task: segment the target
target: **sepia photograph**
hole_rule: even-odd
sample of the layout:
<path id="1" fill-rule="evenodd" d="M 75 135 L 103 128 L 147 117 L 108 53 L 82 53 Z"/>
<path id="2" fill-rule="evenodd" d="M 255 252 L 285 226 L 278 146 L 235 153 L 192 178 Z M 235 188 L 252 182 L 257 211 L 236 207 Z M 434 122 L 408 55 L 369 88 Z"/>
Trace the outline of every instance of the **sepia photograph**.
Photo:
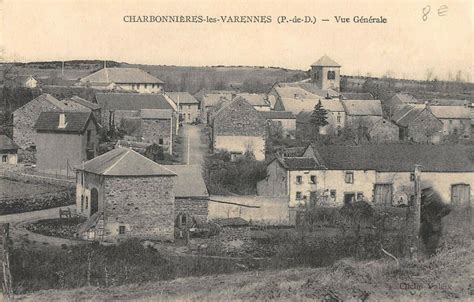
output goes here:
<path id="1" fill-rule="evenodd" d="M 467 0 L 281 0 L 0 0 L 0 301 L 362 301 L 474 301 L 473 209 L 474 203 L 474 2 Z"/>

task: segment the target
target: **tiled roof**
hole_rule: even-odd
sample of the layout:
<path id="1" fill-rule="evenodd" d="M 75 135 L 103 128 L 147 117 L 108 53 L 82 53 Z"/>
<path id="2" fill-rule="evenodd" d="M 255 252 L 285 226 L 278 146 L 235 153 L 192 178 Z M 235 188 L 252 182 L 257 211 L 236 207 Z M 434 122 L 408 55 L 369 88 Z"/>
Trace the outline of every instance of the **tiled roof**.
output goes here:
<path id="1" fill-rule="evenodd" d="M 143 176 L 177 176 L 174 172 L 128 148 L 119 147 L 84 163 L 82 166 L 77 167 L 78 170 L 83 170 L 91 173 L 108 176 L 134 176 L 138 177 Z"/>
<path id="2" fill-rule="evenodd" d="M 273 87 L 282 99 L 283 97 L 294 98 L 296 97 L 301 98 L 324 98 L 328 97 L 334 98 L 339 96 L 339 93 L 331 89 L 320 89 L 315 83 L 299 82 L 292 83 L 279 83 Z"/>
<path id="3" fill-rule="evenodd" d="M 15 150 L 19 149 L 19 146 L 11 139 L 8 136 L 4 135 L 0 135 L 0 150 Z"/>
<path id="4" fill-rule="evenodd" d="M 171 100 L 169 101 L 161 94 L 149 94 L 127 93 L 96 93 L 96 100 L 103 110 L 130 110 L 153 109 L 174 109 L 172 105 L 170 104 Z"/>
<path id="5" fill-rule="evenodd" d="M 231 101 L 233 97 L 233 93 L 207 93 L 203 96 L 202 101 L 202 106 L 208 107 L 212 107 L 215 106 L 222 101 Z"/>
<path id="6" fill-rule="evenodd" d="M 97 125 L 97 123 L 94 118 L 91 112 L 41 112 L 36 122 L 34 127 L 37 131 L 42 132 L 62 132 L 79 133 L 83 133 L 86 129 L 89 119 Z M 66 124 L 64 128 L 59 128 L 59 122 L 61 113 L 65 115 L 65 120 Z"/>
<path id="7" fill-rule="evenodd" d="M 393 98 L 390 99 L 396 100 L 401 103 L 404 104 L 410 104 L 419 103 L 419 101 L 413 96 L 409 94 L 405 93 L 398 93 L 391 97 Z"/>
<path id="8" fill-rule="evenodd" d="M 178 100 L 180 104 L 199 104 L 199 103 L 192 95 L 187 92 L 166 92 L 167 95 L 172 99 L 174 103 L 178 104 Z"/>
<path id="9" fill-rule="evenodd" d="M 72 96 L 72 97 L 65 99 L 61 102 L 64 102 L 71 101 L 79 104 L 92 110 L 97 110 L 101 108 L 98 104 L 90 102 L 80 97 L 76 96 Z"/>
<path id="10" fill-rule="evenodd" d="M 243 97 L 249 103 L 253 106 L 270 106 L 270 104 L 269 102 L 266 94 L 246 93 L 240 93 L 236 95 Z"/>
<path id="11" fill-rule="evenodd" d="M 277 160 L 281 163 L 283 167 L 289 170 L 309 170 L 320 169 L 322 168 L 317 162 L 314 158 L 308 157 L 285 157 L 283 158 L 277 157 Z"/>
<path id="12" fill-rule="evenodd" d="M 451 99 L 432 99 L 429 103 L 433 106 L 437 105 L 442 106 L 468 106 L 471 102 L 467 100 Z"/>
<path id="13" fill-rule="evenodd" d="M 172 110 L 168 109 L 141 109 L 140 112 L 140 117 L 143 119 L 171 119 L 172 117 Z"/>
<path id="14" fill-rule="evenodd" d="M 318 146 L 312 145 L 313 150 L 317 150 L 316 156 L 327 169 L 336 170 L 374 170 L 382 172 L 407 172 L 414 171 L 415 165 L 421 165 L 421 171 L 430 172 L 474 172 L 474 146 L 452 145 L 395 144 L 376 144 L 374 145 L 342 146 L 340 145 Z"/>
<path id="15" fill-rule="evenodd" d="M 291 112 L 287 111 L 261 111 L 261 113 L 264 117 L 266 119 L 296 119 L 295 115 Z"/>
<path id="16" fill-rule="evenodd" d="M 163 167 L 167 168 L 177 174 L 174 190 L 175 197 L 181 198 L 196 197 L 208 197 L 209 195 L 202 174 L 200 165 L 164 165 Z"/>
<path id="17" fill-rule="evenodd" d="M 346 92 L 341 93 L 343 99 L 352 100 L 373 100 L 374 98 L 374 96 L 370 93 L 364 93 Z"/>
<path id="18" fill-rule="evenodd" d="M 417 106 L 406 105 L 402 105 L 397 107 L 399 108 L 398 109 L 392 117 L 392 121 L 399 125 L 399 126 L 406 127 L 410 125 L 425 109 L 425 107 Z"/>
<path id="19" fill-rule="evenodd" d="M 68 106 L 64 103 L 60 101 L 51 95 L 46 93 L 43 93 L 37 97 L 16 110 L 18 110 L 28 105 L 29 103 L 37 101 L 42 102 L 48 102 L 57 108 L 63 110 L 67 110 L 68 108 Z"/>
<path id="20" fill-rule="evenodd" d="M 471 108 L 463 106 L 430 106 L 430 108 L 433 114 L 440 119 L 469 119 L 474 118 L 472 114 Z"/>
<path id="21" fill-rule="evenodd" d="M 349 115 L 366 116 L 381 116 L 383 115 L 382 111 L 381 100 L 341 100 L 347 114 Z"/>
<path id="22" fill-rule="evenodd" d="M 324 55 L 318 60 L 312 64 L 310 65 L 313 66 L 317 66 L 334 67 L 341 67 L 338 63 L 333 60 L 326 55 Z"/>
<path id="23" fill-rule="evenodd" d="M 135 83 L 139 84 L 143 83 L 154 84 L 163 84 L 164 82 L 148 73 L 138 68 L 119 68 L 116 67 L 112 68 L 104 68 L 82 78 L 80 81 L 84 83 L 87 82 L 96 83 Z"/>
<path id="24" fill-rule="evenodd" d="M 286 98 L 282 98 L 281 100 L 286 111 L 290 111 L 294 114 L 298 114 L 303 111 L 312 112 L 316 104 L 320 101 L 323 108 L 328 111 L 333 112 L 344 112 L 344 108 L 340 100 L 336 99 L 302 99 Z"/>

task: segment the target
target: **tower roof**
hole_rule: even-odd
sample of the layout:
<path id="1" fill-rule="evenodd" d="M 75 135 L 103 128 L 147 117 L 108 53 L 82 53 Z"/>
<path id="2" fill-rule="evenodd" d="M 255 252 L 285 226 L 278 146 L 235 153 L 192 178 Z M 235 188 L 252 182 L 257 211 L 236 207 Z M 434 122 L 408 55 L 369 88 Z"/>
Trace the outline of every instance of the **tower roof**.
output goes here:
<path id="1" fill-rule="evenodd" d="M 135 177 L 144 176 L 176 176 L 176 173 L 165 167 L 130 149 L 119 147 L 84 163 L 82 167 L 77 167 L 77 169 L 96 174 L 108 176 L 137 176 Z"/>
<path id="2" fill-rule="evenodd" d="M 314 66 L 333 67 L 342 67 L 338 63 L 333 60 L 326 55 L 324 55 L 318 60 L 312 64 L 311 63 L 312 68 Z"/>

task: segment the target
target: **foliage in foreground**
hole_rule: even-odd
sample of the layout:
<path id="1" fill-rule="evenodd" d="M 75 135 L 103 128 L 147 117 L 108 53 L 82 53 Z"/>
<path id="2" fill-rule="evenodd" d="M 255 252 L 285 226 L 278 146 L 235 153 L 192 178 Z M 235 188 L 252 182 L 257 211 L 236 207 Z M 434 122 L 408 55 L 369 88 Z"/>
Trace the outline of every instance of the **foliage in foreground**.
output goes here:
<path id="1" fill-rule="evenodd" d="M 219 152 L 207 156 L 203 165 L 204 173 L 204 177 L 209 193 L 215 195 L 227 195 L 231 194 L 248 195 L 256 194 L 256 183 L 266 177 L 266 167 L 265 162 L 256 161 L 252 154 L 246 154 L 234 161 L 231 161 L 231 154 L 227 152 Z"/>

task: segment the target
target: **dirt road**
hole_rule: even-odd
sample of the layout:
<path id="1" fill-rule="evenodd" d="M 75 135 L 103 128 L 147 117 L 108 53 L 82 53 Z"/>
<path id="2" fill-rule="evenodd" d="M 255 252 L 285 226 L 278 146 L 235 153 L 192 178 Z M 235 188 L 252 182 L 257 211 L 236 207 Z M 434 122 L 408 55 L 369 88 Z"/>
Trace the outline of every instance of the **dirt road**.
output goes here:
<path id="1" fill-rule="evenodd" d="M 183 144 L 181 152 L 182 152 L 183 164 L 192 165 L 202 164 L 204 156 L 207 151 L 207 147 L 201 140 L 201 130 L 203 126 L 199 125 L 189 125 L 185 124 L 187 125 L 183 125 L 182 131 L 183 139 Z"/>
<path id="2" fill-rule="evenodd" d="M 61 238 L 46 236 L 30 232 L 24 228 L 25 225 L 32 222 L 43 219 L 54 218 L 59 218 L 59 209 L 73 208 L 76 206 L 67 206 L 65 207 L 60 207 L 37 211 L 14 214 L 0 216 L 0 223 L 10 223 L 10 237 L 14 240 L 18 238 L 28 239 L 30 242 L 34 242 L 59 246 L 63 244 L 73 244 L 78 243 L 75 241 Z"/>

